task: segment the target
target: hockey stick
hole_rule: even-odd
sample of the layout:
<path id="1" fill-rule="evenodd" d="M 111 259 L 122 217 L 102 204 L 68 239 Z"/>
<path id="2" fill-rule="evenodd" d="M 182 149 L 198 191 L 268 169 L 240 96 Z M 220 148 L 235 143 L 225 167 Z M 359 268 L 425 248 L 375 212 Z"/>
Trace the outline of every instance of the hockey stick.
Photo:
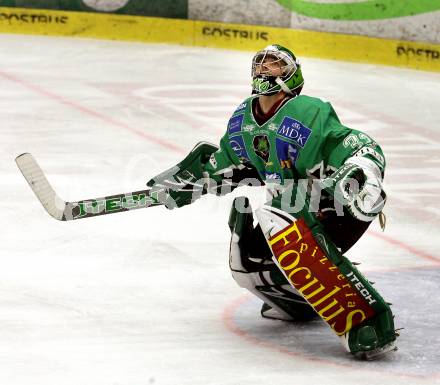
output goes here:
<path id="1" fill-rule="evenodd" d="M 152 194 L 150 189 L 98 198 L 89 199 L 76 202 L 65 202 L 57 195 L 34 158 L 30 153 L 25 153 L 18 156 L 15 160 L 24 177 L 39 200 L 47 212 L 54 218 L 58 220 L 65 221 L 80 219 L 102 215 L 127 211 L 154 206 L 161 205 L 159 198 L 157 193 Z"/>

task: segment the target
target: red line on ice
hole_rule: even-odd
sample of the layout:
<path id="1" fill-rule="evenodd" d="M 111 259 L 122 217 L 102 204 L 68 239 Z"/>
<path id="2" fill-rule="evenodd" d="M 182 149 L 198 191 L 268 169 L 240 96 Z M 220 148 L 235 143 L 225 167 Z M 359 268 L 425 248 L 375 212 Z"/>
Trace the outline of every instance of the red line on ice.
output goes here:
<path id="1" fill-rule="evenodd" d="M 78 110 L 88 115 L 92 116 L 116 127 L 124 129 L 147 140 L 148 141 L 167 149 L 179 153 L 186 154 L 188 151 L 183 148 L 163 139 L 140 130 L 118 121 L 108 116 L 66 98 L 53 92 L 19 78 L 3 71 L 0 71 L 0 76 L 8 80 L 16 83 L 38 94 L 43 95 L 60 103 Z"/>
<path id="2" fill-rule="evenodd" d="M 440 265 L 440 259 L 437 258 L 429 254 L 415 248 L 405 243 L 376 231 L 370 230 L 367 233 L 386 242 L 390 244 L 394 245 L 411 253 L 419 257 L 430 261 L 435 263 L 436 265 Z"/>
<path id="3" fill-rule="evenodd" d="M 371 369 L 367 368 L 360 368 L 356 365 L 356 361 L 352 364 L 348 363 L 336 362 L 322 358 L 310 356 L 300 352 L 295 352 L 274 343 L 268 342 L 251 334 L 248 332 L 240 328 L 235 321 L 235 315 L 238 309 L 244 304 L 252 299 L 253 297 L 246 294 L 236 299 L 230 303 L 223 309 L 222 320 L 227 330 L 249 342 L 254 345 L 266 348 L 273 351 L 314 363 L 323 364 L 327 366 L 354 370 L 357 372 L 366 372 L 367 374 L 371 373 Z M 381 369 L 375 368 L 374 370 L 381 373 L 386 376 L 393 377 L 413 378 L 426 379 L 439 378 L 436 374 L 427 376 L 409 373 L 390 372 L 386 369 Z M 256 316 L 259 316 L 257 312 Z"/>

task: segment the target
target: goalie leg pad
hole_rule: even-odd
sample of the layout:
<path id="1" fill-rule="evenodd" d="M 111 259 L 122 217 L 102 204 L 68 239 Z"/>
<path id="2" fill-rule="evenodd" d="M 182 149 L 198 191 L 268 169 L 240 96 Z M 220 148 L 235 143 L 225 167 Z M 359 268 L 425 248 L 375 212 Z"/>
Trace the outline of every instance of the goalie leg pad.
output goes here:
<path id="1" fill-rule="evenodd" d="M 279 319 L 289 321 L 307 321 L 317 317 L 314 310 L 290 284 L 272 260 L 272 253 L 259 226 L 255 228 L 253 224 L 254 220 L 248 199 L 243 197 L 235 198 L 230 214 L 229 225 L 231 231 L 230 256 L 229 262 L 232 275 L 239 286 L 245 288 L 264 301 L 261 313 L 263 317 Z"/>
<path id="2" fill-rule="evenodd" d="M 370 283 L 334 245 L 323 230 L 318 220 L 309 213 L 300 213 L 294 217 L 276 207 L 266 205 L 256 212 L 257 218 L 273 254 L 273 261 L 280 269 L 290 283 L 304 298 L 340 338 L 346 350 L 360 357 L 368 358 L 394 348 L 395 333 L 392 313 L 388 305 Z"/>

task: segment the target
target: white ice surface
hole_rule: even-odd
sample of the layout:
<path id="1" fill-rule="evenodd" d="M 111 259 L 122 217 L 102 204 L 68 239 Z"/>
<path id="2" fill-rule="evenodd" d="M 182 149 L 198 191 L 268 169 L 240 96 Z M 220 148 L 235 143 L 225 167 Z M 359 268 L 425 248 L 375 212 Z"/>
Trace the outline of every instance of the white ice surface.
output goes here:
<path id="1" fill-rule="evenodd" d="M 368 132 L 382 144 L 388 160 L 386 183 L 389 199 L 387 206 L 388 226 L 382 234 L 377 223 L 347 255 L 362 264 L 360 269 L 377 282 L 376 286 L 394 306 L 397 327 L 406 327 L 398 341 L 400 352 L 378 363 L 357 362 L 343 352 L 336 337 L 321 323 L 294 325 L 259 318 L 259 302 L 246 294 L 232 280 L 228 267 L 228 212 L 234 195 L 249 194 L 255 207 L 265 195 L 249 189 L 220 198 L 205 197 L 191 206 L 169 212 L 161 207 L 64 223 L 55 221 L 45 213 L 16 167 L 13 158 L 24 151 L 34 153 L 60 197 L 70 201 L 143 189 L 148 178 L 175 164 L 198 140 L 218 141 L 235 106 L 249 94 L 249 68 L 252 54 L 165 45 L 149 45 L 105 41 L 0 35 L 0 385 L 24 385 L 271 384 L 395 384 L 399 381 L 412 384 L 440 384 L 439 282 L 440 172 L 440 75 L 402 69 L 302 58 L 306 81 L 305 94 L 329 99 L 345 124 Z"/>

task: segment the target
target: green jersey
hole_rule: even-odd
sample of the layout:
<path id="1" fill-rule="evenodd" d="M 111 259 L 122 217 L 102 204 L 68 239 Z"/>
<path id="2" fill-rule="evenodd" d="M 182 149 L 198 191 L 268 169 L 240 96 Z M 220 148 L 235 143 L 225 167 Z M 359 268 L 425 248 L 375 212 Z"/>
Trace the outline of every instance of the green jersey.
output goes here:
<path id="1" fill-rule="evenodd" d="M 219 150 L 212 155 L 210 161 L 204 166 L 211 178 L 219 180 L 226 170 L 233 169 L 245 165 L 254 167 L 263 181 L 283 184 L 288 180 L 296 180 L 310 178 L 324 178 L 337 169 L 350 157 L 356 155 L 366 156 L 375 162 L 383 174 L 385 166 L 385 161 L 382 150 L 374 140 L 362 132 L 344 126 L 339 120 L 330 103 L 308 96 L 297 96 L 285 102 L 273 116 L 263 124 L 259 125 L 254 117 L 252 105 L 258 96 L 252 96 L 239 105 L 229 120 L 226 133 L 221 140 Z"/>

